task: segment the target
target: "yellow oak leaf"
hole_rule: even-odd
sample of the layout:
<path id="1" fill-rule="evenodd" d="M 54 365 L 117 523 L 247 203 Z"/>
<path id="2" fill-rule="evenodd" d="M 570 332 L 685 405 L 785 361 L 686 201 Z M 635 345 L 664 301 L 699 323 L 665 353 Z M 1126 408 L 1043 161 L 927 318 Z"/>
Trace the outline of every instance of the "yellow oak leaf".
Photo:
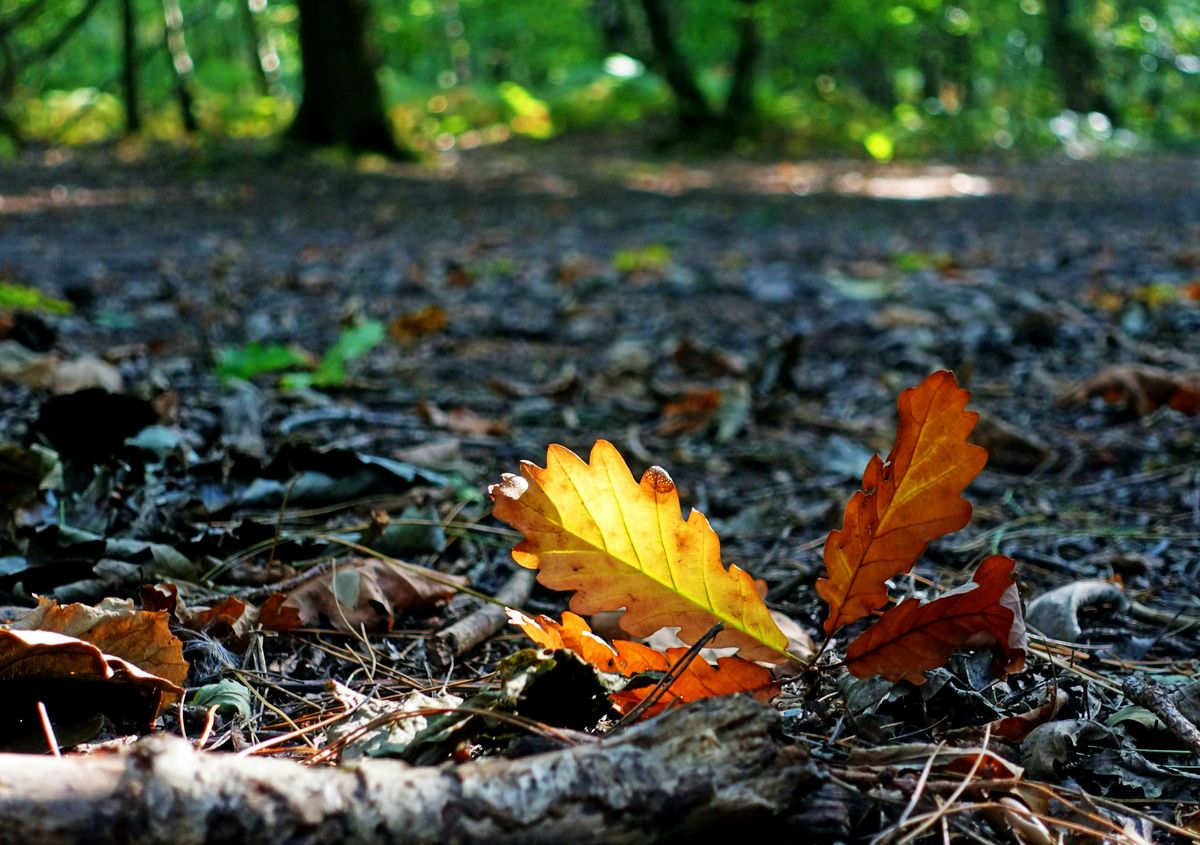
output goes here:
<path id="1" fill-rule="evenodd" d="M 522 532 L 525 539 L 512 550 L 516 563 L 538 571 L 537 581 L 554 590 L 575 591 L 569 606 L 578 614 L 627 609 L 620 626 L 633 637 L 645 637 L 664 627 L 678 627 L 680 640 L 693 644 L 719 621 L 726 626 L 711 645 L 715 647 L 739 647 L 739 656 L 750 661 L 787 662 L 787 638 L 772 618 L 750 575 L 735 565 L 727 568 L 721 563 L 719 539 L 704 516 L 695 510 L 684 521 L 675 484 L 663 469 L 651 466 L 637 483 L 614 445 L 601 439 L 594 445 L 588 463 L 561 445 L 550 445 L 544 469 L 525 460 L 520 475 L 507 474 L 488 490 L 495 503 L 494 515 Z"/>

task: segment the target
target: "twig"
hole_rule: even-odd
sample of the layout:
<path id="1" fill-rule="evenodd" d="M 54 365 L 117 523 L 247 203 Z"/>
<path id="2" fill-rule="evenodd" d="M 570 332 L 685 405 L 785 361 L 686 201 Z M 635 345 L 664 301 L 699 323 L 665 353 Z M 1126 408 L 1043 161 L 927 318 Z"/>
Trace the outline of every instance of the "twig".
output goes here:
<path id="1" fill-rule="evenodd" d="M 51 722 L 49 718 L 48 713 L 43 702 L 39 700 L 36 705 L 43 732 L 45 736 L 50 753 L 55 757 L 61 757 L 58 742 Z"/>
<path id="2" fill-rule="evenodd" d="M 724 623 L 719 622 L 711 628 L 674 664 L 645 698 L 613 727 L 610 733 L 615 733 L 637 720 L 665 694 L 669 688 L 699 654 L 702 649 L 724 629 Z"/>
<path id="3" fill-rule="evenodd" d="M 496 604 L 484 605 L 438 633 L 427 642 L 428 654 L 435 668 L 445 668 L 454 659 L 470 651 L 502 629 L 507 622 L 505 607 L 520 608 L 529 598 L 535 582 L 534 571 L 522 568 L 510 577 L 497 593 L 494 600 Z"/>
<path id="4" fill-rule="evenodd" d="M 1127 697 L 1154 713 L 1166 726 L 1195 756 L 1200 757 L 1200 729 L 1181 713 L 1178 708 L 1160 686 L 1153 681 L 1138 675 L 1131 675 L 1124 679 L 1123 690 Z"/>

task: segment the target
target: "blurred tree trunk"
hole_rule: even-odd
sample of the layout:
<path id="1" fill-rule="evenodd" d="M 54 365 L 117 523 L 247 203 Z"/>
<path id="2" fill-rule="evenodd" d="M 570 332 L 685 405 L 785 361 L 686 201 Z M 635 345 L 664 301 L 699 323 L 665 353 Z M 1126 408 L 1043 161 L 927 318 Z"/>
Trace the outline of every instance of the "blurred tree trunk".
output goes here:
<path id="1" fill-rule="evenodd" d="M 271 76 L 267 68 L 264 64 L 264 47 L 263 38 L 259 30 L 257 17 L 265 8 L 265 3 L 257 6 L 253 0 L 242 0 L 238 3 L 242 23 L 249 46 L 249 60 L 255 75 L 256 86 L 260 94 L 265 96 L 271 93 L 272 84 Z"/>
<path id="2" fill-rule="evenodd" d="M 395 142 L 386 118 L 381 91 L 376 76 L 376 63 L 368 44 L 369 0 L 297 0 L 300 16 L 299 34 L 304 90 L 300 107 L 288 134 L 294 141 L 321 146 L 344 145 L 355 150 L 379 152 L 395 158 L 406 157 Z"/>
<path id="3" fill-rule="evenodd" d="M 753 91 L 757 68 L 762 50 L 762 44 L 757 21 L 757 0 L 739 0 L 737 12 L 738 47 L 734 58 L 731 84 L 724 111 L 726 118 L 736 129 L 737 134 L 747 134 L 757 126 L 757 114 Z"/>
<path id="4" fill-rule="evenodd" d="M 692 67 L 678 45 L 669 16 L 667 2 L 663 0 L 640 0 L 646 20 L 655 60 L 674 96 L 681 131 L 687 133 L 700 129 L 706 129 L 717 123 L 717 115 L 703 94 L 696 81 Z"/>
<path id="5" fill-rule="evenodd" d="M 140 131 L 142 123 L 137 80 L 137 68 L 136 17 L 133 0 L 121 0 L 122 22 L 122 91 L 124 99 L 126 132 L 130 134 Z"/>
<path id="6" fill-rule="evenodd" d="M 1048 42 L 1046 53 L 1049 63 L 1059 78 L 1067 108 L 1079 112 L 1101 112 L 1116 120 L 1115 110 L 1104 89 L 1101 64 L 1088 35 L 1077 19 L 1077 9 L 1073 0 L 1046 0 L 1045 5 Z"/>
<path id="7" fill-rule="evenodd" d="M 194 68 L 194 63 L 187 49 L 182 8 L 178 0 L 162 0 L 164 20 L 165 41 L 175 80 L 175 90 L 180 109 L 184 130 L 189 134 L 198 131 L 198 122 L 195 115 L 194 98 L 191 88 L 191 81 Z"/>

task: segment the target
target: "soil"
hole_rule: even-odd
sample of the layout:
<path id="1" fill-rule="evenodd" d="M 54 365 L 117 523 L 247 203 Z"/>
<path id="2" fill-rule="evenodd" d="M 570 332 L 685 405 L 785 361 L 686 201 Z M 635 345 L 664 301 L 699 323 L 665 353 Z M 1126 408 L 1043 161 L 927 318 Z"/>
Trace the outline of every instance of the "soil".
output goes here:
<path id="1" fill-rule="evenodd" d="M 1117 578 L 1141 605 L 1184 617 L 1200 616 L 1200 438 L 1186 402 L 1200 366 L 1200 160 L 1160 156 L 1112 161 L 975 162 L 952 165 L 654 159 L 623 139 L 591 138 L 485 148 L 418 166 L 294 156 L 229 145 L 199 152 L 131 147 L 33 151 L 0 167 L 0 278 L 74 303 L 72 315 L 22 314 L 7 320 L 8 338 L 65 361 L 92 354 L 118 367 L 126 395 L 145 402 L 171 437 L 155 461 L 120 444 L 143 427 L 135 409 L 88 402 L 48 412 L 50 391 L 17 374 L 4 385 L 0 438 L 22 444 L 47 440 L 69 460 L 55 520 L 99 536 L 161 543 L 205 564 L 188 590 L 200 602 L 226 591 L 261 592 L 331 555 L 328 532 L 350 536 L 369 522 L 442 522 L 392 547 L 404 558 L 470 579 L 475 589 L 493 595 L 511 575 L 510 538 L 460 528 L 491 525 L 485 487 L 558 442 L 584 455 L 597 438 L 612 440 L 635 472 L 660 464 L 720 534 L 723 554 L 768 583 L 768 602 L 816 635 L 825 611 L 811 586 L 822 571 L 821 548 L 872 453 L 891 449 L 897 393 L 945 367 L 970 391 L 991 462 L 967 493 L 976 510 L 969 527 L 933 544 L 897 595 L 960 585 L 987 553 L 1012 555 L 1026 600 L 1080 579 Z M 1131 672 L 1191 677 L 1200 640 L 1195 629 L 1091 608 L 1081 621 L 1086 639 L 1055 670 L 1042 660 L 1001 687 L 972 685 L 968 660 L 917 692 L 886 694 L 859 720 L 837 712 L 833 667 L 815 688 L 794 689 L 779 700 L 794 736 L 841 766 L 846 748 L 922 741 L 1036 706 L 1055 688 L 1070 694 L 1057 719 L 1105 720 L 1125 705 L 1120 680 Z M 215 364 L 222 352 L 252 343 L 291 345 L 316 359 L 362 320 L 378 320 L 392 332 L 334 384 L 285 391 L 274 374 L 255 375 L 250 393 L 221 382 Z M 26 604 L 34 592 L 93 603 L 106 595 L 137 596 L 133 582 L 95 574 L 100 554 L 47 539 L 45 504 L 13 529 L 5 555 L 50 560 L 42 541 L 69 563 L 0 578 L 10 604 Z M 473 689 L 520 641 L 504 632 L 438 674 L 426 659 L 420 639 L 472 607 L 463 595 L 430 617 L 400 618 L 375 647 L 409 676 Z M 292 661 L 268 651 L 256 677 L 270 699 L 298 714 L 279 688 L 353 674 L 356 639 L 298 633 Z M 303 501 L 245 496 L 255 478 L 288 484 L 308 469 L 339 477 L 368 454 L 437 472 L 394 489 L 324 490 Z M 1172 770 L 1128 772 L 1115 764 L 1109 774 L 1065 770 L 1059 785 L 1117 798 L 1159 799 L 1144 812 L 1176 822 L 1175 802 L 1197 793 Z M 1137 374 L 1071 392 L 1111 366 L 1136 364 L 1180 380 L 1178 395 L 1139 394 Z M 904 807 L 859 784 L 885 814 L 846 811 L 831 836 L 865 836 Z M 213 736 L 231 747 L 283 731 L 221 719 Z M 196 652 L 189 687 L 221 677 L 221 662 Z M 563 596 L 537 588 L 525 609 L 557 613 Z M 249 418 L 250 441 L 233 442 L 236 414 Z M 145 581 L 178 581 L 147 568 Z"/>

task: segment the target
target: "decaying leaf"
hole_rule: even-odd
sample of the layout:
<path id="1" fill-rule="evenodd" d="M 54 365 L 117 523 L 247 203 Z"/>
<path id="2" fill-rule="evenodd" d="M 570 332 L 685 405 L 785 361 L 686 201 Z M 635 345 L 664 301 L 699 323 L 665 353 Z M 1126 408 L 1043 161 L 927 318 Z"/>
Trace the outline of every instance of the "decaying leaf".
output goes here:
<path id="1" fill-rule="evenodd" d="M 964 410 L 970 394 L 958 387 L 952 374 L 941 370 L 928 377 L 920 386 L 904 391 L 898 399 L 899 419 L 895 444 L 885 461 L 874 455 L 863 474 L 862 487 L 847 504 L 842 527 L 831 532 L 823 550 L 827 577 L 817 581 L 816 590 L 831 608 L 823 628 L 829 634 L 889 603 L 886 580 L 909 570 L 930 541 L 965 526 L 973 508 L 960 494 L 986 463 L 987 451 L 966 441 L 979 416 Z"/>
<path id="2" fill-rule="evenodd" d="M 587 463 L 561 445 L 549 446 L 545 470 L 525 461 L 519 475 L 505 474 L 501 482 L 488 487 L 495 504 L 494 515 L 521 531 L 526 539 L 512 550 L 517 564 L 538 570 L 538 582 L 554 590 L 574 591 L 570 606 L 577 613 L 587 614 L 627 608 L 620 625 L 632 636 L 645 637 L 664 627 L 678 626 L 680 639 L 693 643 L 719 621 L 727 627 L 712 643 L 713 647 L 737 646 L 743 659 L 786 662 L 787 638 L 772 619 L 750 576 L 736 565 L 726 569 L 720 558 L 719 540 L 703 515 L 696 511 L 683 521 L 677 490 L 669 475 L 659 467 L 650 467 L 637 483 L 612 443 L 602 440 L 596 442 Z"/>
<path id="3" fill-rule="evenodd" d="M 1163 406 L 1168 406 L 1190 416 L 1200 413 L 1200 372 L 1172 372 L 1155 366 L 1139 364 L 1122 364 L 1109 367 L 1073 388 L 1061 398 L 1065 404 L 1080 404 L 1094 396 L 1103 396 L 1106 402 L 1125 405 L 1140 415 L 1145 415 Z"/>
<path id="4" fill-rule="evenodd" d="M 363 626 L 369 631 L 390 631 L 395 615 L 426 610 L 449 599 L 455 591 L 453 584 L 466 585 L 466 578 L 431 572 L 428 578 L 410 570 L 379 559 L 363 557 L 340 562 L 332 571 L 323 573 L 297 587 L 281 600 L 270 597 L 260 609 L 259 620 L 265 628 L 279 630 L 320 625 L 323 618 L 339 630 L 356 633 Z"/>
<path id="5" fill-rule="evenodd" d="M 973 576 L 974 583 L 961 587 L 925 604 L 911 598 L 890 609 L 871 627 L 850 644 L 846 653 L 846 668 L 858 678 L 879 675 L 893 681 L 905 679 L 914 684 L 925 683 L 924 672 L 944 664 L 956 649 L 966 646 L 989 646 L 994 654 L 993 670 L 1001 677 L 1023 667 L 1026 649 L 1025 633 L 1016 586 L 1012 579 L 1013 560 L 997 554 L 984 560 Z"/>
<path id="6" fill-rule="evenodd" d="M 1131 604 L 1118 584 L 1097 579 L 1089 579 L 1070 583 L 1049 591 L 1033 600 L 1028 607 L 1029 625 L 1048 638 L 1077 643 L 1083 639 L 1083 631 L 1078 620 L 1080 611 L 1086 608 L 1109 604 L 1120 612 L 1128 611 Z"/>
<path id="7" fill-rule="evenodd" d="M 150 612 L 136 609 L 132 600 L 106 599 L 94 607 L 81 604 L 60 605 L 52 599 L 39 598 L 39 604 L 26 615 L 8 626 L 10 631 L 38 631 L 58 633 L 91 643 L 103 653 L 120 659 L 173 685 L 182 686 L 187 679 L 188 665 L 183 657 L 181 641 L 169 631 L 167 611 Z"/>
<path id="8" fill-rule="evenodd" d="M 629 677 L 642 672 L 665 672 L 686 654 L 688 648 L 671 648 L 662 653 L 633 641 L 615 640 L 611 646 L 593 633 L 584 619 L 569 611 L 564 612 L 561 623 L 543 615 L 532 618 L 510 608 L 507 612 L 511 622 L 519 627 L 538 645 L 551 650 L 567 649 L 601 672 L 617 673 Z M 715 666 L 698 657 L 690 662 L 679 678 L 674 681 L 659 701 L 645 712 L 647 717 L 655 715 L 667 707 L 718 695 L 748 692 L 760 700 L 768 701 L 778 693 L 779 686 L 768 669 L 738 657 L 720 657 Z M 653 689 L 652 685 L 621 691 L 609 697 L 618 712 L 627 713 L 639 704 Z"/>

